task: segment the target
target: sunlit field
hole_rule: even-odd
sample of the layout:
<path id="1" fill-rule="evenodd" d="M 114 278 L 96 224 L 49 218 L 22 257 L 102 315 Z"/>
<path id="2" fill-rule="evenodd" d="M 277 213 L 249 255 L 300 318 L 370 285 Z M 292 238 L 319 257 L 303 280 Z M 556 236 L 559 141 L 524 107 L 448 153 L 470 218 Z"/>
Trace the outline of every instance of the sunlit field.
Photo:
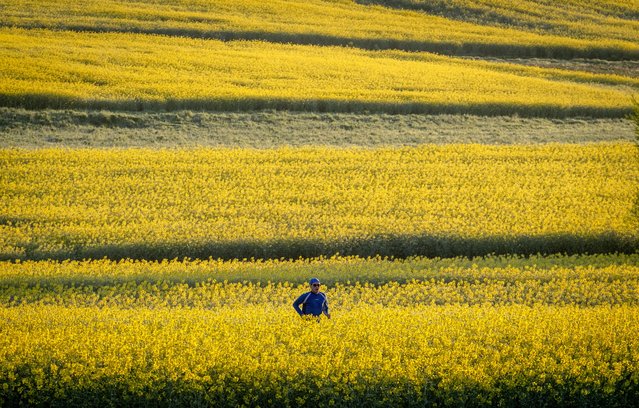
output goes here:
<path id="1" fill-rule="evenodd" d="M 630 251 L 637 249 L 637 225 L 632 213 L 639 170 L 632 144 L 550 145 L 535 146 L 454 145 L 411 148 L 350 149 L 322 148 L 154 150 L 137 149 L 5 150 L 0 153 L 2 168 L 0 187 L 3 191 L 1 248 L 3 258 L 149 258 L 157 259 L 179 257 L 247 258 L 312 256 L 342 254 L 405 256 L 410 255 L 452 256 L 497 253 L 601 252 Z"/>
<path id="2" fill-rule="evenodd" d="M 28 404 L 68 403 L 77 405 L 130 404 L 245 406 L 306 406 L 327 401 L 335 406 L 437 403 L 448 407 L 472 401 L 473 406 L 562 404 L 624 406 L 637 396 L 639 345 L 636 334 L 639 329 L 639 270 L 635 256 L 501 258 L 436 260 L 420 258 L 400 260 L 345 258 L 257 262 L 112 262 L 108 261 L 0 263 L 0 325 L 3 332 L 0 359 L 1 396 Z M 330 298 L 333 320 L 300 320 L 289 303 L 306 288 L 301 282 L 314 275 L 327 277 L 325 291 Z"/>
<path id="3" fill-rule="evenodd" d="M 87 0 L 0 0 L 0 375 L 0 407 L 212 406 L 217 407 L 630 407 L 639 402 L 639 159 L 639 3 L 635 0 L 272 0 Z M 309 279 L 320 279 L 326 316 L 299 316 L 292 303 L 309 291 Z"/>
<path id="4" fill-rule="evenodd" d="M 420 11 L 447 17 L 456 20 L 471 22 L 481 25 L 516 28 L 523 31 L 586 39 L 604 38 L 635 42 L 639 39 L 636 29 L 638 28 L 639 4 L 636 0 L 571 0 L 560 2 L 544 0 L 522 0 L 515 2 L 503 0 L 361 0 L 358 3 L 367 4 L 385 5 L 393 8 Z"/>
<path id="5" fill-rule="evenodd" d="M 115 0 L 76 2 L 68 1 L 25 1 L 3 0 L 3 25 L 8 27 L 45 28 L 59 30 L 144 33 L 186 37 L 222 39 L 257 39 L 265 41 L 308 44 L 353 46 L 371 49 L 398 49 L 470 55 L 525 57 L 635 59 L 639 56 L 639 27 L 636 2 L 604 1 L 574 1 L 569 4 L 535 0 L 515 3 L 503 1 L 370 1 L 350 1 L 295 0 L 262 2 L 257 0 L 228 1 L 166 0 L 147 2 L 132 2 Z"/>
<path id="6" fill-rule="evenodd" d="M 366 111 L 402 113 L 472 113 L 493 115 L 519 113 L 524 116 L 563 116 L 586 115 L 619 117 L 631 110 L 630 90 L 638 87 L 639 79 L 615 75 L 595 74 L 461 60 L 429 54 L 393 51 L 379 52 L 345 48 L 270 44 L 262 42 L 227 42 L 130 34 L 98 34 L 0 29 L 0 42 L 8 45 L 0 49 L 0 104 L 28 108 L 65 107 L 139 110 L 176 109 L 248 110 L 265 108 L 316 111 Z"/>

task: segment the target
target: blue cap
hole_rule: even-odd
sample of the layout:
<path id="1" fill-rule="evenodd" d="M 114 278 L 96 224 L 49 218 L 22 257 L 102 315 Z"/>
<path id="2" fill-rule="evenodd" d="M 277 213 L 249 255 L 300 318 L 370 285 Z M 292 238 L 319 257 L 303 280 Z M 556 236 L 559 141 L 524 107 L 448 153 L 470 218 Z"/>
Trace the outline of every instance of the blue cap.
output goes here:
<path id="1" fill-rule="evenodd" d="M 315 278 L 311 278 L 309 282 L 309 284 L 320 283 L 319 279 Z"/>

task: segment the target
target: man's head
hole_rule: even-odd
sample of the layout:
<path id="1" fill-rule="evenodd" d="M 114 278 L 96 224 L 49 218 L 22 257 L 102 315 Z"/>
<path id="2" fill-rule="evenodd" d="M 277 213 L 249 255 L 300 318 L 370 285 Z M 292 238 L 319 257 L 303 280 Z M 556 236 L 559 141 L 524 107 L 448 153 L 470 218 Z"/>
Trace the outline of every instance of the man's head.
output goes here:
<path id="1" fill-rule="evenodd" d="M 321 285 L 319 279 L 315 278 L 311 278 L 309 282 L 311 289 L 312 292 L 314 293 L 318 293 Z"/>

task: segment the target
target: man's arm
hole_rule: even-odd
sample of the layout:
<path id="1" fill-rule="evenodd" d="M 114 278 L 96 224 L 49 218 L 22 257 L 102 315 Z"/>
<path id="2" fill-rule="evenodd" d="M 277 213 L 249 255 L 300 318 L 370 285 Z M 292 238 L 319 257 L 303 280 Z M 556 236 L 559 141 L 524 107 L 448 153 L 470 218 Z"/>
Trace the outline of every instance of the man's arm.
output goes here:
<path id="1" fill-rule="evenodd" d="M 322 311 L 325 316 L 330 319 L 331 317 L 329 310 L 328 302 L 327 298 L 325 294 L 322 294 L 324 298 L 324 302 L 322 306 Z"/>
<path id="2" fill-rule="evenodd" d="M 300 306 L 304 301 L 307 296 L 307 294 L 303 294 L 295 300 L 293 304 L 293 307 L 300 316 L 303 316 L 303 313 L 300 307 Z"/>

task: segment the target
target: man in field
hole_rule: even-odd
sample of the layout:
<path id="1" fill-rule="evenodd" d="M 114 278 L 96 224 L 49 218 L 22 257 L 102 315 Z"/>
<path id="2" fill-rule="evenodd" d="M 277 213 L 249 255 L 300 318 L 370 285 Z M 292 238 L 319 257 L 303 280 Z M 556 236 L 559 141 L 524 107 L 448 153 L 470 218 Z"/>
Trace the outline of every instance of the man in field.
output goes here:
<path id="1" fill-rule="evenodd" d="M 293 303 L 293 307 L 301 317 L 310 316 L 318 318 L 318 320 L 323 313 L 329 320 L 331 317 L 329 311 L 327 299 L 326 295 L 322 292 L 319 291 L 321 283 L 318 278 L 312 278 L 309 282 L 311 291 L 303 294 Z"/>

